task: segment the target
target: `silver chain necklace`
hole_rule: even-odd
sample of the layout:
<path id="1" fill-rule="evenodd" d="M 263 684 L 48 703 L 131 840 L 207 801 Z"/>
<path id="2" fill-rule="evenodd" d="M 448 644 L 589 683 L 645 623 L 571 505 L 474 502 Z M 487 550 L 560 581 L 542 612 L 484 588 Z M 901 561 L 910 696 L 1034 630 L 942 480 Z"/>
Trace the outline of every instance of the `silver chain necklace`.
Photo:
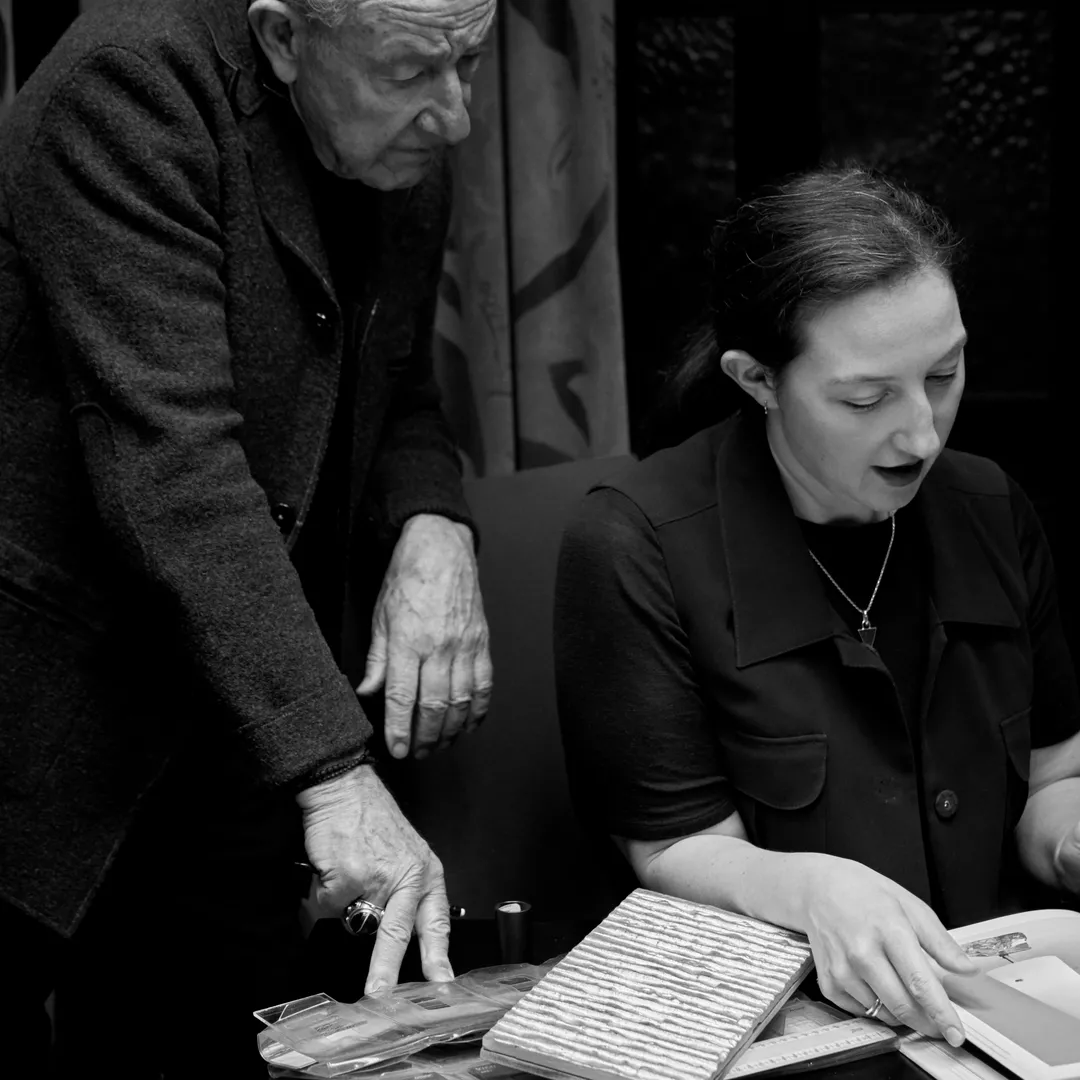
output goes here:
<path id="1" fill-rule="evenodd" d="M 891 524 L 890 539 L 883 563 L 869 601 L 864 609 L 858 606 L 840 586 L 809 547 L 807 549 L 816 565 L 840 594 L 863 617 L 858 630 L 858 635 L 862 643 L 873 649 L 876 637 L 877 628 L 870 623 L 869 612 L 876 598 L 891 552 L 896 532 L 896 524 L 895 513 L 890 514 Z"/>

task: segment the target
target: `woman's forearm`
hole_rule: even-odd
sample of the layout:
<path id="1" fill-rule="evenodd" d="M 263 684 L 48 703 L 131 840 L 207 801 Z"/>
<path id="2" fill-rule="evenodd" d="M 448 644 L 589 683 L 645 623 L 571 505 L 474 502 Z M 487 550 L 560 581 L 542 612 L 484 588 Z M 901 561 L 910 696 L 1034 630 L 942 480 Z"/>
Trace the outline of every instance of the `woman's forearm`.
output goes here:
<path id="1" fill-rule="evenodd" d="M 701 834 L 682 839 L 646 859 L 634 860 L 639 879 L 645 887 L 739 912 L 802 932 L 807 929 L 803 899 L 806 885 L 822 860 L 830 858 L 819 854 L 774 852 L 756 847 L 745 840 L 725 835 Z"/>
<path id="2" fill-rule="evenodd" d="M 1057 857 L 1062 845 L 1080 820 L 1080 778 L 1070 777 L 1058 780 L 1034 792 L 1028 799 L 1025 810 L 1016 830 L 1016 838 L 1021 862 L 1032 875 L 1045 884 L 1055 888 L 1069 887 L 1069 882 L 1065 880 Z"/>

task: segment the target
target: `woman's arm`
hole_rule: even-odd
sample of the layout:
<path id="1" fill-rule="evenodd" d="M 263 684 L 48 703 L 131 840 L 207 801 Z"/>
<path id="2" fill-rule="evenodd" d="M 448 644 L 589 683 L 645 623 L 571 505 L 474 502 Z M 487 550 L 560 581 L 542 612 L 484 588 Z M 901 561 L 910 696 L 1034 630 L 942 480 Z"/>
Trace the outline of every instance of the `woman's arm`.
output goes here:
<path id="1" fill-rule="evenodd" d="M 1069 739 L 1052 746 L 1031 750 L 1030 791 L 1025 811 L 1015 831 L 1021 861 L 1032 875 L 1047 885 L 1080 893 L 1080 732 Z"/>
<path id="2" fill-rule="evenodd" d="M 944 1035 L 954 1046 L 963 1041 L 963 1027 L 940 983 L 945 970 L 969 975 L 975 969 L 926 904 L 887 878 L 854 861 L 817 853 L 772 852 L 750 844 L 740 816 L 735 812 L 715 826 L 672 840 L 653 842 L 614 837 L 644 887 L 733 910 L 805 933 L 810 941 L 822 993 L 852 1014 L 863 1013 L 876 997 L 883 1002 L 882 1018 L 910 1026 L 929 1035 Z"/>

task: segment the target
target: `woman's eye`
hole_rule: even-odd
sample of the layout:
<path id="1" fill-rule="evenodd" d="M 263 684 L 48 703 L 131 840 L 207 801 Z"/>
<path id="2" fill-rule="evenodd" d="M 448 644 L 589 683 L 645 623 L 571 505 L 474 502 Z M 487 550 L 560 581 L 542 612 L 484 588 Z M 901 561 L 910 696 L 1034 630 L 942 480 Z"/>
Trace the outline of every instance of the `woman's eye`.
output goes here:
<path id="1" fill-rule="evenodd" d="M 880 405 L 886 398 L 882 397 L 869 402 L 862 402 L 846 401 L 843 403 L 853 410 L 863 412 L 869 411 Z"/>
<path id="2" fill-rule="evenodd" d="M 941 385 L 946 385 L 954 381 L 958 371 L 955 368 L 952 372 L 937 374 L 928 376 L 928 381 Z"/>

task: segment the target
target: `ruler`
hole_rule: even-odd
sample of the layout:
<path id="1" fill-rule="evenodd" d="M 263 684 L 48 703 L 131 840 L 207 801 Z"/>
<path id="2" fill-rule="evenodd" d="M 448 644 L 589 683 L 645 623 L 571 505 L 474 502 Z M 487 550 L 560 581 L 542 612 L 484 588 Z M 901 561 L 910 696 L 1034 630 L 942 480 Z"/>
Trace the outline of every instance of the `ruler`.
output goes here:
<path id="1" fill-rule="evenodd" d="M 899 1045 L 900 1052 L 938 1080 L 1004 1080 L 1002 1074 L 963 1048 L 954 1048 L 942 1041 L 927 1038 L 915 1031 L 901 1038 Z"/>
<path id="2" fill-rule="evenodd" d="M 874 1051 L 891 1049 L 896 1043 L 897 1036 L 894 1030 L 880 1022 L 861 1017 L 826 1025 L 816 1030 L 783 1035 L 752 1043 L 738 1058 L 734 1065 L 724 1073 L 724 1080 L 799 1064 L 837 1054 L 860 1050 Z"/>

